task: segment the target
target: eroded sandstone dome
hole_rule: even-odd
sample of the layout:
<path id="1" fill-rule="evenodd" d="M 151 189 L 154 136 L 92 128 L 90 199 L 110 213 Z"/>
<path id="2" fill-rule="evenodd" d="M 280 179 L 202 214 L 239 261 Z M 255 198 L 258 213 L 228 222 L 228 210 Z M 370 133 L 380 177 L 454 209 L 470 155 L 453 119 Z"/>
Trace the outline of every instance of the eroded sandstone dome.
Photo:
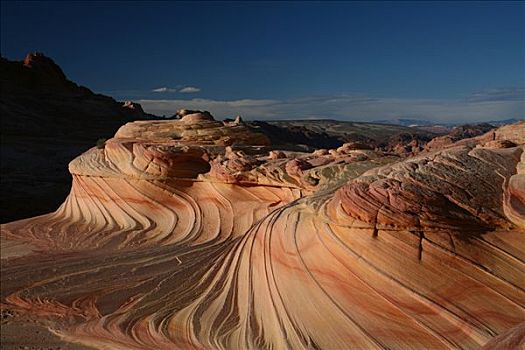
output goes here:
<path id="1" fill-rule="evenodd" d="M 195 111 L 181 114 L 180 120 L 140 121 L 126 124 L 101 148 L 92 148 L 69 163 L 74 185 L 67 200 L 55 213 L 2 225 L 2 237 L 40 253 L 2 260 L 2 306 L 51 318 L 54 332 L 95 347 L 151 348 L 248 349 L 365 349 L 470 349 L 482 346 L 501 333 L 490 345 L 503 341 L 514 344 L 521 328 L 503 333 L 525 321 L 525 121 L 405 159 L 355 143 L 311 153 L 273 150 L 267 138 L 238 122 L 221 122 Z"/>

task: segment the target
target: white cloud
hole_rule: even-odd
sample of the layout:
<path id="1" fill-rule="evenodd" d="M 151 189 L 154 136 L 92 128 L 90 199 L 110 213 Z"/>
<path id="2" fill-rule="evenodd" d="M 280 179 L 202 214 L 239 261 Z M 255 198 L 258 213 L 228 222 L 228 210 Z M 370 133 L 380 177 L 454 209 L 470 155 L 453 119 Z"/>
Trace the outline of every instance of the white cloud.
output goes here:
<path id="1" fill-rule="evenodd" d="M 189 87 L 185 87 L 179 90 L 180 93 L 196 93 L 201 91 L 201 89 L 196 87 L 188 86 Z"/>
<path id="2" fill-rule="evenodd" d="M 177 92 L 177 89 L 170 88 L 166 87 L 161 87 L 159 88 L 153 89 L 152 92 L 163 93 L 170 93 Z"/>
<path id="3" fill-rule="evenodd" d="M 176 88 L 165 87 L 161 87 L 157 88 L 151 90 L 151 92 L 160 93 L 177 93 L 175 92 L 184 93 L 196 93 L 201 91 L 201 89 L 199 88 L 190 86 L 184 87 L 177 86 Z"/>
<path id="4" fill-rule="evenodd" d="M 457 99 L 378 98 L 360 95 L 321 96 L 285 100 L 267 99 L 215 100 L 210 99 L 168 100 L 137 100 L 147 112 L 159 115 L 172 115 L 176 110 L 184 108 L 189 109 L 208 110 L 215 116 L 219 118 L 231 117 L 239 114 L 248 119 L 268 120 L 273 119 L 298 119 L 327 118 L 343 120 L 368 121 L 383 119 L 410 118 L 423 119 L 441 122 L 456 122 L 485 121 L 510 118 L 525 118 L 525 99 L 509 99 L 507 95 L 498 100 L 493 93 L 490 99 L 473 98 Z"/>

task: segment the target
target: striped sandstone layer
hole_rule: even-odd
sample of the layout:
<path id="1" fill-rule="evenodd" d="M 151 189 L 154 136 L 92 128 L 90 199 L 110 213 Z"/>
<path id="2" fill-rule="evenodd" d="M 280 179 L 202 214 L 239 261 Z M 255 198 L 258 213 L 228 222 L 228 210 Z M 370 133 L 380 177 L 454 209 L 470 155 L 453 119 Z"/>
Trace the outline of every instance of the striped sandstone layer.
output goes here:
<path id="1" fill-rule="evenodd" d="M 525 152 L 525 123 L 520 123 L 405 160 L 352 143 L 335 150 L 298 153 L 272 150 L 266 139 L 239 123 L 221 123 L 200 112 L 174 121 L 133 122 L 122 127 L 103 149 L 93 148 L 69 163 L 74 183 L 68 199 L 55 213 L 2 225 L 2 238 L 33 248 L 33 253 L 2 260 L 2 307 L 51 318 L 54 332 L 68 339 L 101 348 L 130 349 L 287 349 L 475 349 L 491 341 L 503 347 L 520 341 L 519 324 L 525 321 Z"/>

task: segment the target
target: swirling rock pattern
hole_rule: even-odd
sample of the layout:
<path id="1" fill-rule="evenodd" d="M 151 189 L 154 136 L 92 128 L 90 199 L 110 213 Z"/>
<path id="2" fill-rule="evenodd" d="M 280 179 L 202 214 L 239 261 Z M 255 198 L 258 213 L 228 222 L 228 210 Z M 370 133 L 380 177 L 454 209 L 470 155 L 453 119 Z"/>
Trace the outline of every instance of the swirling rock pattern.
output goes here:
<path id="1" fill-rule="evenodd" d="M 488 343 L 505 349 L 522 343 L 525 306 L 525 212 L 524 208 L 525 122 L 405 160 L 362 147 L 357 143 L 334 150 L 319 150 L 310 154 L 271 150 L 263 136 L 255 135 L 241 123 L 220 123 L 196 112 L 173 121 L 128 123 L 101 149 L 93 148 L 70 163 L 73 185 L 69 198 L 55 213 L 2 225 L 3 239 L 34 250 L 2 261 L 2 306 L 52 319 L 54 332 L 67 339 L 106 349 L 474 349 Z"/>

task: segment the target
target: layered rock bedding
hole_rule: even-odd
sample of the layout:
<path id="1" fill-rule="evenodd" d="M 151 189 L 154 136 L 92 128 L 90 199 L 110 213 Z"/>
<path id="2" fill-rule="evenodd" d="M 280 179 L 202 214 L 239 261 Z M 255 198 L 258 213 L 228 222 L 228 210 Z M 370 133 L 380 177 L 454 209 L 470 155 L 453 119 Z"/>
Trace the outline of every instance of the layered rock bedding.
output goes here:
<path id="1" fill-rule="evenodd" d="M 190 111 L 176 120 L 131 122 L 121 127 L 114 137 L 80 155 L 68 165 L 74 181 L 69 196 L 56 212 L 2 225 L 2 308 L 47 319 L 53 332 L 67 340 L 99 348 L 136 349 L 474 349 L 482 346 L 508 348 L 523 343 L 525 314 L 525 122 L 505 126 L 476 137 L 445 144 L 406 158 L 355 141 L 334 149 L 320 149 L 311 153 L 274 149 L 268 137 L 239 120 L 219 122 L 207 113 Z"/>

